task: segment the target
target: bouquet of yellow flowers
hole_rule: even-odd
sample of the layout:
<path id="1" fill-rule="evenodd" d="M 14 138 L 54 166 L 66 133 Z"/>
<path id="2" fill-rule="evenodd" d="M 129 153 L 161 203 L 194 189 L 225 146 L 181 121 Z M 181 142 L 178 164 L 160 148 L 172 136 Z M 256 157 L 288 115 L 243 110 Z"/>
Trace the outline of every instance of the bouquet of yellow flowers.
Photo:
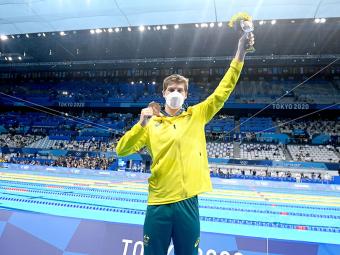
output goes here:
<path id="1" fill-rule="evenodd" d="M 229 23 L 228 24 L 229 27 L 234 28 L 235 31 L 243 34 L 244 33 L 250 34 L 253 30 L 254 32 L 254 27 L 252 19 L 252 17 L 248 14 L 244 12 L 240 12 L 232 16 L 232 17 Z M 249 52 L 255 52 L 255 48 L 251 45 L 248 44 L 246 47 L 246 51 Z"/>
<path id="2" fill-rule="evenodd" d="M 241 20 L 245 21 L 249 21 L 252 22 L 252 18 L 248 13 L 244 12 L 240 12 L 232 16 L 231 20 L 229 21 L 228 26 L 232 28 L 239 25 Z"/>

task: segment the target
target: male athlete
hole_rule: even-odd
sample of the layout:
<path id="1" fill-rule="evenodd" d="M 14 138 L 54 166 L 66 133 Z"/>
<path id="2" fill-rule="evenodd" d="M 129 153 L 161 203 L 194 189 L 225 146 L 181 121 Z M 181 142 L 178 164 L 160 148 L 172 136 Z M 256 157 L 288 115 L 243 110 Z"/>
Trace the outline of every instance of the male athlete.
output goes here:
<path id="1" fill-rule="evenodd" d="M 149 186 L 148 203 L 144 225 L 144 255 L 166 255 L 172 238 L 176 255 L 197 255 L 200 238 L 200 225 L 198 200 L 197 195 L 204 192 L 212 191 L 212 187 L 208 165 L 205 134 L 205 126 L 222 107 L 235 87 L 241 72 L 246 52 L 246 44 L 254 45 L 254 35 L 250 33 L 249 37 L 245 34 L 239 39 L 237 52 L 231 63 L 229 69 L 215 90 L 209 97 L 199 104 L 183 109 L 182 105 L 188 94 L 188 79 L 180 75 L 174 74 L 164 79 L 163 86 L 163 96 L 166 102 L 163 110 L 153 103 L 147 108 L 142 109 L 139 122 L 130 129 L 119 141 L 116 150 L 118 156 L 123 156 L 137 152 L 142 148 L 146 146 L 152 157 L 151 175 L 149 179 Z"/>

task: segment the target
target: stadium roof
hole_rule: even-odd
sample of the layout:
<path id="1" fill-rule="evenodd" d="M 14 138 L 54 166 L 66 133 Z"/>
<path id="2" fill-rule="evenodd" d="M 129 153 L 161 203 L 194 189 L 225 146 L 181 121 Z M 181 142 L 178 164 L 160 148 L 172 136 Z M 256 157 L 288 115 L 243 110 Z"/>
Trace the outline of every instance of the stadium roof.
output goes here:
<path id="1" fill-rule="evenodd" d="M 242 1 L 238 0 L 165 0 L 159 1 L 149 0 L 35 0 L 0 0 L 0 35 L 45 32 L 75 30 L 116 27 L 122 27 L 146 25 L 179 24 L 228 21 L 233 14 L 241 11 L 245 11 L 251 14 L 255 20 L 329 18 L 340 17 L 340 0 L 246 0 Z"/>

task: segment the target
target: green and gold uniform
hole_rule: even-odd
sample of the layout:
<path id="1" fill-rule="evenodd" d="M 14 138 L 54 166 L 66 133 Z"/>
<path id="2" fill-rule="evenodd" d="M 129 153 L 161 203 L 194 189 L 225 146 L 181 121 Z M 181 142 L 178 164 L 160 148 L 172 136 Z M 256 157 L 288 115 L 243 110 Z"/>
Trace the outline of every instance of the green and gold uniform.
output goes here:
<path id="1" fill-rule="evenodd" d="M 235 87 L 244 63 L 234 59 L 231 63 L 230 67 L 216 89 L 207 99 L 200 103 L 190 107 L 176 116 L 153 116 L 144 127 L 138 122 L 119 140 L 116 150 L 118 156 L 123 156 L 137 152 L 142 148 L 146 146 L 152 157 L 151 175 L 149 179 L 148 207 L 144 227 L 144 255 L 165 255 L 172 237 L 176 255 L 193 255 L 197 253 L 199 238 L 199 220 L 197 195 L 204 192 L 212 191 L 206 146 L 205 131 L 205 126 L 222 107 Z M 184 243 L 177 240 L 185 240 Z"/>

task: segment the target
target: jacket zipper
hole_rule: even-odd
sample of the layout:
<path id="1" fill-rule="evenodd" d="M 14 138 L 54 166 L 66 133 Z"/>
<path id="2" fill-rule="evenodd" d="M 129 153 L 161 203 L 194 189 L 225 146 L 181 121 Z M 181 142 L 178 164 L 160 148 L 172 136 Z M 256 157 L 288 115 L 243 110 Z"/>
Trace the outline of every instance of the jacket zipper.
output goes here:
<path id="1" fill-rule="evenodd" d="M 183 185 L 182 190 L 183 190 L 182 194 L 184 195 L 185 198 L 187 196 L 187 192 L 185 191 L 185 187 L 184 183 L 185 184 L 184 172 L 183 161 L 182 162 L 181 147 L 179 141 L 178 143 L 179 153 L 182 170 L 182 174 L 181 172 Z M 176 130 L 176 126 L 177 125 L 173 124 L 174 129 Z"/>

